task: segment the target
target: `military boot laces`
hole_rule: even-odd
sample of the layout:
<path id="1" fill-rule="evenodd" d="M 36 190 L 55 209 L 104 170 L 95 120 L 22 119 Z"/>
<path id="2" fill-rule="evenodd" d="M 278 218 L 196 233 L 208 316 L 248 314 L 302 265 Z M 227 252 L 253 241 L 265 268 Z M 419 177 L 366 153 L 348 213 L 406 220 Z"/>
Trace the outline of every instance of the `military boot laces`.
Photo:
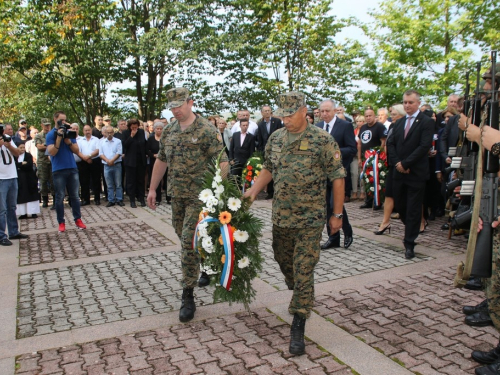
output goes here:
<path id="1" fill-rule="evenodd" d="M 194 301 L 193 288 L 183 289 L 181 308 L 179 312 L 179 320 L 182 322 L 188 322 L 194 318 L 194 314 L 196 310 L 195 302 Z"/>
<path id="2" fill-rule="evenodd" d="M 294 318 L 291 327 L 291 332 L 290 337 L 291 335 L 289 350 L 290 354 L 300 355 L 304 354 L 305 350 L 304 335 L 306 318 L 302 318 L 298 315 L 294 313 Z"/>

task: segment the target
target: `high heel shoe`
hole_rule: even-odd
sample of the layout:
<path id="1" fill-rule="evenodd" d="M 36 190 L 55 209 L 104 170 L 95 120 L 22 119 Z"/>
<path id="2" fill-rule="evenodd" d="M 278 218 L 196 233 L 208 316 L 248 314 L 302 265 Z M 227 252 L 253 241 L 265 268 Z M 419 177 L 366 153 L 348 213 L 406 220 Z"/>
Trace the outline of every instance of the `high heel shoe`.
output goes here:
<path id="1" fill-rule="evenodd" d="M 384 228 L 385 229 L 374 231 L 375 236 L 376 235 L 383 235 L 386 230 L 388 230 L 389 235 L 390 234 L 391 228 L 391 224 L 390 224 L 388 225 Z"/>

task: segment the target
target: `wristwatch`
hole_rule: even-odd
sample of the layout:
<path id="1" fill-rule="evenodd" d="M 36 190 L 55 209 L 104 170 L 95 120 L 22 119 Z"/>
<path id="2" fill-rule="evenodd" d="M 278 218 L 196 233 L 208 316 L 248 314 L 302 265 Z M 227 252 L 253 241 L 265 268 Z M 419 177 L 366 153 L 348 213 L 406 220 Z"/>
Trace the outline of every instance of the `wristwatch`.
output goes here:
<path id="1" fill-rule="evenodd" d="M 500 154 L 500 142 L 493 144 L 491 148 L 491 153 L 496 156 L 499 156 Z"/>
<path id="2" fill-rule="evenodd" d="M 337 214 L 334 213 L 333 216 L 339 219 L 342 219 L 343 217 L 343 213 Z"/>

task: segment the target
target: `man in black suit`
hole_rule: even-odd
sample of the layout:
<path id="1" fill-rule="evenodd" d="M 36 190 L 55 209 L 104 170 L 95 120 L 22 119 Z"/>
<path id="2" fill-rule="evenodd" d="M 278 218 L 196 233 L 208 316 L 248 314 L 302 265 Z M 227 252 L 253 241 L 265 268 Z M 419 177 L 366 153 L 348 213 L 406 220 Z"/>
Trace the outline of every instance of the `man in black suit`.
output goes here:
<path id="1" fill-rule="evenodd" d="M 348 176 L 350 175 L 349 168 L 354 156 L 357 152 L 357 146 L 354 134 L 352 123 L 341 119 L 336 116 L 335 102 L 329 99 L 322 102 L 319 107 L 322 120 L 315 125 L 330 133 L 340 147 L 342 159 L 342 163 L 346 171 Z M 342 220 L 342 227 L 344 235 L 344 247 L 347 248 L 352 244 L 353 238 L 353 231 L 348 219 L 347 213 L 343 205 Z M 340 232 L 331 235 L 329 226 L 327 225 L 327 230 L 329 237 L 328 241 L 321 246 L 322 250 L 334 247 L 340 247 Z M 330 180 L 327 183 L 327 193 L 326 197 L 327 203 L 327 224 L 333 213 L 333 205 L 332 184 Z"/>
<path id="2" fill-rule="evenodd" d="M 258 151 L 262 152 L 263 156 L 265 153 L 265 149 L 268 139 L 273 132 L 283 127 L 282 123 L 280 119 L 271 117 L 272 113 L 272 110 L 270 106 L 263 106 L 261 109 L 261 113 L 263 118 L 258 124 L 258 128 L 256 134 L 256 146 Z M 266 199 L 272 199 L 274 195 L 274 187 L 272 179 L 267 188 L 267 195 Z"/>
<path id="3" fill-rule="evenodd" d="M 241 184 L 241 176 L 243 168 L 245 167 L 248 160 L 255 151 L 255 137 L 248 132 L 249 123 L 249 119 L 240 119 L 240 125 L 241 131 L 235 132 L 231 140 L 229 151 L 230 164 L 232 165 L 232 173 L 236 178 L 240 186 Z"/>
<path id="4" fill-rule="evenodd" d="M 130 205 L 133 209 L 137 207 L 135 201 L 138 200 L 142 207 L 147 206 L 144 199 L 145 195 L 145 171 L 147 166 L 146 161 L 146 138 L 144 130 L 139 128 L 139 121 L 136 119 L 130 119 L 127 125 L 128 129 L 123 132 L 123 151 L 125 156 L 124 161 L 126 176 L 126 183 L 127 193 L 130 198 Z"/>
<path id="5" fill-rule="evenodd" d="M 392 133 L 387 143 L 389 156 L 391 165 L 395 166 L 393 187 L 395 206 L 405 227 L 404 245 L 406 258 L 410 259 L 415 256 L 414 251 L 415 241 L 420 231 L 423 202 L 426 182 L 429 178 L 429 170 L 428 153 L 432 145 L 434 126 L 433 120 L 419 111 L 420 101 L 420 94 L 414 90 L 407 90 L 403 97 L 403 103 L 407 116 L 400 119 L 395 123 Z"/>

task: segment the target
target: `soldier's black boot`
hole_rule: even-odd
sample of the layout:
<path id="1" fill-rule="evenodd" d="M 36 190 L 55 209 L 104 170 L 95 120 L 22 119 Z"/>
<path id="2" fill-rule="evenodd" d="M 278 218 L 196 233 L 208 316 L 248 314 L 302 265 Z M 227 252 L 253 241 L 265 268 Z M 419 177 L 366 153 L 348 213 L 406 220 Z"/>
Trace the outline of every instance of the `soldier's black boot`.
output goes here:
<path id="1" fill-rule="evenodd" d="M 496 347 L 489 351 L 473 351 L 471 354 L 472 359 L 473 359 L 477 362 L 483 364 L 492 364 L 500 361 L 500 342 Z"/>
<path id="2" fill-rule="evenodd" d="M 47 208 L 48 206 L 48 196 L 42 196 L 42 208 Z"/>
<path id="3" fill-rule="evenodd" d="M 204 287 L 209 285 L 210 283 L 210 277 L 206 274 L 208 273 L 202 272 L 198 281 L 198 286 L 200 287 Z"/>
<path id="4" fill-rule="evenodd" d="M 195 302 L 194 301 L 193 288 L 187 288 L 183 290 L 181 308 L 179 312 L 179 320 L 182 322 L 188 322 L 194 318 L 194 314 L 196 310 Z"/>
<path id="5" fill-rule="evenodd" d="M 500 373 L 500 362 L 496 362 L 496 363 L 481 367 L 475 369 L 475 374 L 478 375 L 499 375 Z"/>
<path id="6" fill-rule="evenodd" d="M 473 306 L 464 306 L 462 312 L 466 315 L 471 315 L 480 312 L 487 312 L 488 310 L 488 300 L 486 299 L 477 305 Z"/>
<path id="7" fill-rule="evenodd" d="M 298 314 L 294 314 L 294 318 L 291 327 L 289 352 L 290 354 L 301 355 L 305 353 L 304 333 L 305 329 L 305 324 L 306 320 L 305 318 L 301 318 Z"/>

